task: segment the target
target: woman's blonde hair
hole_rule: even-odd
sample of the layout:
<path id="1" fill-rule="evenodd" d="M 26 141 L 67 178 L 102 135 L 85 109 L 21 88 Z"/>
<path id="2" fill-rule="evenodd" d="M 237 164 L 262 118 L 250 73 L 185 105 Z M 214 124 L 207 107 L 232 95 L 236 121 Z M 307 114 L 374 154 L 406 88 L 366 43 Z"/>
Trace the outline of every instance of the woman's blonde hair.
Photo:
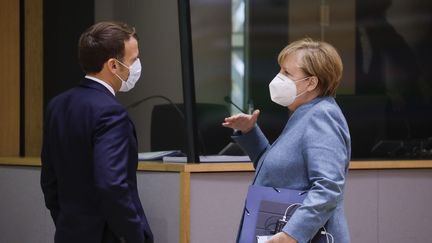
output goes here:
<path id="1" fill-rule="evenodd" d="M 325 42 L 313 40 L 309 38 L 305 38 L 291 43 L 287 46 L 279 53 L 278 60 L 280 66 L 287 56 L 294 53 L 299 55 L 299 66 L 306 75 L 311 76 L 316 76 L 318 79 L 318 87 L 320 91 L 320 96 L 335 96 L 337 87 L 338 87 L 342 75 L 343 67 L 342 61 L 336 49 L 331 45 Z"/>

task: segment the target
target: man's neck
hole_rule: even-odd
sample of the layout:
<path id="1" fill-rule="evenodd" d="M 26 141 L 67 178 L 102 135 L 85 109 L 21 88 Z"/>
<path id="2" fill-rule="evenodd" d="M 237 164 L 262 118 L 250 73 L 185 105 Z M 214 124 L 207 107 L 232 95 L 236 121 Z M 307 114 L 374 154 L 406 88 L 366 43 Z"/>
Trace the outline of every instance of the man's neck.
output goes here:
<path id="1" fill-rule="evenodd" d="M 99 73 L 88 74 L 88 75 L 96 78 L 104 82 L 113 88 L 116 93 L 119 91 L 120 87 L 117 87 L 117 82 L 116 84 L 114 80 L 112 80 L 112 76 L 107 74 L 103 72 L 99 72 Z"/>
<path id="2" fill-rule="evenodd" d="M 115 90 L 111 84 L 99 76 L 97 75 L 87 74 L 85 77 L 99 83 L 105 87 L 115 96 L 116 91 Z"/>

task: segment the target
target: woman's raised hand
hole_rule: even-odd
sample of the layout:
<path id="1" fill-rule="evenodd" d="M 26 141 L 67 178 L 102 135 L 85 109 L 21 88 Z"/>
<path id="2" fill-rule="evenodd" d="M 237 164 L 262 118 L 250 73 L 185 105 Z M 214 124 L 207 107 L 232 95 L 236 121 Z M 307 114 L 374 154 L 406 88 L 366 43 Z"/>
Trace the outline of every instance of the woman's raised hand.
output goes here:
<path id="1" fill-rule="evenodd" d="M 255 125 L 257 120 L 260 113 L 260 110 L 256 110 L 250 115 L 242 113 L 238 114 L 225 118 L 223 123 L 222 124 L 223 126 L 238 130 L 239 130 L 244 134 L 250 131 Z"/>

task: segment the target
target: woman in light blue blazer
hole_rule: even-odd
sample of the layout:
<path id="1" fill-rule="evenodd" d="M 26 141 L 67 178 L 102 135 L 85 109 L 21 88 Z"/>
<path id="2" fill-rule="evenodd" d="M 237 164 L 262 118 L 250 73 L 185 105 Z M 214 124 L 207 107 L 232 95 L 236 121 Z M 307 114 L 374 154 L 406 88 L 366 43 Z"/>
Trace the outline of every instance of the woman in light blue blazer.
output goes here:
<path id="1" fill-rule="evenodd" d="M 271 238 L 267 243 L 289 243 L 293 242 L 306 243 L 325 225 L 327 231 L 334 239 L 334 243 L 349 243 L 350 239 L 344 211 L 344 190 L 351 152 L 349 130 L 345 119 L 334 98 L 342 73 L 343 67 L 341 59 L 334 47 L 327 43 L 308 39 L 303 39 L 292 43 L 283 49 L 279 54 L 278 61 L 281 68 L 279 72 L 269 85 L 271 99 L 278 104 L 287 107 L 292 113 L 282 133 L 274 143 L 270 144 L 256 123 L 260 110 L 255 110 L 251 115 L 239 114 L 226 118 L 223 125 L 235 129 L 234 139 L 248 154 L 254 163 L 255 168 L 261 168 L 254 183 L 257 185 L 309 191 L 306 198 L 282 230 Z"/>

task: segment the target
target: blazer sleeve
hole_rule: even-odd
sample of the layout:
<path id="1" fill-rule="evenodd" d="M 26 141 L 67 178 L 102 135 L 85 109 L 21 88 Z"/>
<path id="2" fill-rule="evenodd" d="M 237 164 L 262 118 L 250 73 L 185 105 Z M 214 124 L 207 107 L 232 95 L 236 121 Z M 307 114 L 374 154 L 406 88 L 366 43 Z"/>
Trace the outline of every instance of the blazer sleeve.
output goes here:
<path id="1" fill-rule="evenodd" d="M 259 159 L 264 152 L 270 145 L 267 139 L 258 126 L 255 126 L 252 130 L 245 134 L 236 134 L 236 132 L 232 138 L 236 143 L 237 143 L 244 149 L 251 159 L 254 164 L 255 169 L 256 167 Z"/>
<path id="2" fill-rule="evenodd" d="M 100 202 L 100 208 L 106 219 L 111 230 L 116 233 L 119 238 L 123 238 L 128 242 L 144 242 L 144 232 L 141 223 L 142 221 L 132 199 L 131 185 L 129 180 L 128 169 L 130 161 L 134 161 L 129 156 L 130 143 L 136 142 L 133 138 L 133 131 L 126 112 L 122 106 L 110 106 L 101 111 L 97 122 L 96 129 L 93 139 L 94 147 L 93 151 L 94 171 L 94 182 L 97 196 Z"/>
<path id="3" fill-rule="evenodd" d="M 306 242 L 312 238 L 318 231 L 329 219 L 332 215 L 338 204 L 342 199 L 346 173 L 348 169 L 350 141 L 348 130 L 340 115 L 336 112 L 329 110 L 322 112 L 316 112 L 309 121 L 305 132 L 303 136 L 303 155 L 311 187 L 310 188 L 302 206 L 298 208 L 282 230 L 295 238 L 299 242 Z"/>

